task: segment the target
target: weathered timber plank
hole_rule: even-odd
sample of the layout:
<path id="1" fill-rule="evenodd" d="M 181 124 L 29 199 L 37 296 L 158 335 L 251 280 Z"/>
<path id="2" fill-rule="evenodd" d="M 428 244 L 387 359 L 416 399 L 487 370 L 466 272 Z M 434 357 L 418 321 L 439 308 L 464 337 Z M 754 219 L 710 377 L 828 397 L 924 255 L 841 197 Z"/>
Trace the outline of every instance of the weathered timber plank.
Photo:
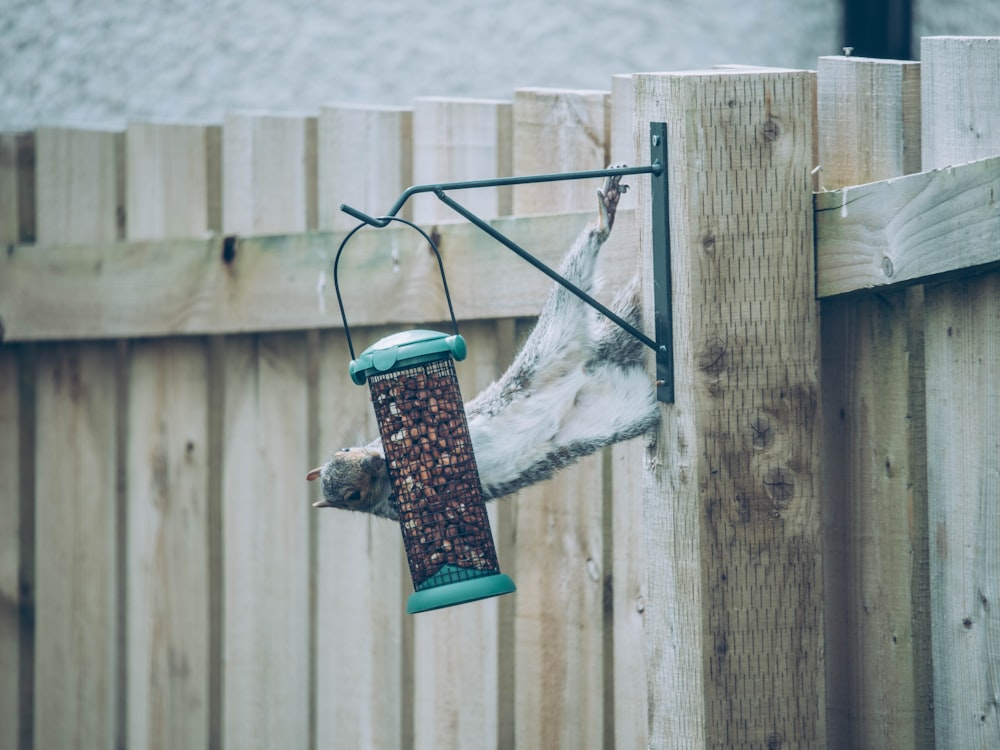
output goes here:
<path id="1" fill-rule="evenodd" d="M 972 271 L 1000 262 L 1000 156 L 917 174 L 815 194 L 817 266 L 817 296 L 824 297 L 873 288 L 925 281 L 944 274 Z"/>
<path id="2" fill-rule="evenodd" d="M 77 242 L 110 241 L 122 238 L 124 230 L 124 135 L 119 132 L 57 128 L 39 128 L 35 133 L 36 160 L 35 165 L 36 236 L 39 243 L 48 244 Z"/>
<path id="3" fill-rule="evenodd" d="M 0 316 L 5 341 L 201 334 L 341 327 L 332 277 L 333 257 L 344 234 L 315 232 L 299 234 L 240 238 L 232 247 L 232 262 L 225 262 L 223 238 L 100 243 L 75 246 L 20 246 L 0 257 Z M 349 324 L 359 326 L 446 319 L 447 315 L 436 264 L 417 233 L 406 227 L 359 231 L 345 249 L 339 272 Z M 463 319 L 537 316 L 551 281 L 472 225 L 455 223 L 436 226 L 456 314 Z M 554 267 L 572 239 L 595 215 L 591 212 L 494 220 L 493 226 Z M 621 282 L 630 267 L 614 261 L 628 256 L 633 238 L 627 212 L 619 215 L 614 232 L 603 252 L 610 287 Z"/>
<path id="4" fill-rule="evenodd" d="M 209 348 L 203 339 L 174 339 L 135 342 L 129 353 L 126 469 L 126 625 L 128 704 L 126 728 L 128 746 L 208 748 L 210 712 L 218 708 L 209 695 L 209 676 L 215 662 L 209 652 L 210 577 L 209 556 L 209 471 Z M 159 124 L 131 124 L 126 132 L 127 210 L 126 236 L 130 240 L 180 238 L 202 235 L 219 228 L 220 132 L 218 127 Z"/>
<path id="5" fill-rule="evenodd" d="M 363 747 L 396 749 L 407 746 L 401 725 L 403 704 L 413 687 L 403 683 L 401 638 L 406 615 L 400 592 L 411 593 L 412 585 L 406 577 L 405 557 L 397 523 L 366 514 L 310 508 L 311 523 L 316 525 L 316 697 L 316 747 L 347 750 Z M 318 360 L 318 436 L 320 460 L 324 461 L 340 447 L 361 444 L 378 434 L 367 386 L 359 388 L 347 376 L 350 357 L 343 334 L 338 331 L 321 333 Z M 376 340 L 391 331 L 360 330 L 357 336 L 364 342 Z M 317 481 L 308 486 L 312 503 L 322 498 Z M 305 483 L 304 476 L 291 479 Z"/>
<path id="6" fill-rule="evenodd" d="M 413 125 L 413 183 L 425 184 L 511 176 L 512 103 L 508 101 L 433 97 L 422 97 L 414 100 Z M 511 213 L 511 188 L 507 186 L 450 192 L 449 196 L 480 217 L 487 220 Z M 456 213 L 434 196 L 425 194 L 413 197 L 413 218 L 420 223 L 456 219 Z M 388 203 L 374 208 L 385 210 L 392 204 Z"/>
<path id="7" fill-rule="evenodd" d="M 514 128 L 513 147 L 513 174 L 520 175 L 563 172 L 605 168 L 608 162 L 609 92 L 592 90 L 563 90 L 536 88 L 524 88 L 515 90 L 513 109 Z M 592 210 L 596 186 L 588 185 L 586 180 L 514 186 L 512 202 L 512 214 L 521 215 L 585 209 Z"/>
<path id="8" fill-rule="evenodd" d="M 0 347 L 0 747 L 18 748 L 21 721 L 31 720 L 21 714 L 20 690 L 21 686 L 20 651 L 22 647 L 21 610 L 27 603 L 21 588 L 22 564 L 20 488 L 22 471 L 20 438 L 21 410 L 19 402 L 19 350 L 15 347 Z"/>
<path id="9" fill-rule="evenodd" d="M 305 335 L 297 334 L 228 337 L 225 344 L 224 470 L 222 488 L 224 562 L 223 699 L 222 714 L 224 747 L 232 748 L 309 745 L 309 521 L 308 486 L 304 480 L 308 465 Z"/>
<path id="10" fill-rule="evenodd" d="M 927 288 L 925 321 L 927 372 L 928 516 L 935 731 L 937 747 L 1000 747 L 1000 686 L 996 666 L 1000 661 L 1000 621 L 995 604 L 1000 597 L 1000 377 L 1000 271 Z M 922 39 L 923 169 L 932 169 L 1000 154 L 1000 36 L 967 38 L 935 37 Z"/>
<path id="11" fill-rule="evenodd" d="M 573 748 L 591 745 L 604 735 L 605 685 L 610 685 L 604 674 L 604 558 L 603 511 L 603 456 L 597 453 L 545 482 L 517 493 L 514 517 L 517 542 L 515 638 L 515 746 L 521 747 Z M 607 93 L 521 89 L 515 92 L 514 107 L 514 174 L 550 173 L 605 167 L 607 162 Z M 597 207 L 596 193 L 600 180 L 516 186 L 513 195 L 514 213 L 545 213 L 584 208 L 593 222 Z M 567 233 L 549 244 L 560 256 L 568 249 L 575 233 Z M 620 225 L 611 236 L 621 241 Z M 566 314 L 586 314 L 581 310 L 567 309 Z"/>
<path id="12" fill-rule="evenodd" d="M 498 608 L 502 599 L 491 598 L 470 604 L 423 613 L 413 618 L 414 688 L 414 748 L 430 750 L 442 747 L 498 747 L 498 668 L 500 660 L 498 632 Z M 497 361 L 496 326 L 491 321 L 464 325 L 463 334 L 470 344 L 469 358 L 455 365 L 463 396 L 467 401 L 497 377 L 503 365 Z M 494 537 L 498 534 L 497 521 L 498 504 L 492 503 L 487 507 Z M 500 560 L 501 570 L 510 571 L 512 560 Z M 412 583 L 407 579 L 405 587 L 412 592 Z"/>
<path id="13" fill-rule="evenodd" d="M 36 498 L 36 583 L 34 735 L 35 747 L 115 747 L 117 734 L 118 592 L 116 580 L 117 556 L 116 471 L 116 379 L 108 375 L 116 371 L 116 347 L 102 343 L 47 345 L 39 350 L 37 391 Z"/>
<path id="14" fill-rule="evenodd" d="M 824 573 L 828 619 L 826 640 L 828 740 L 831 747 L 924 748 L 932 746 L 929 667 L 929 601 L 926 577 L 926 450 L 923 411 L 923 287 L 918 285 L 874 294 L 826 299 L 821 303 L 824 454 Z M 919 63 L 825 56 L 818 66 L 818 107 L 823 183 L 829 187 L 855 185 L 919 171 Z"/>
<path id="15" fill-rule="evenodd" d="M 414 749 L 498 745 L 498 599 L 490 599 L 477 603 L 420 614 L 407 620 L 413 631 L 413 655 Z M 502 101 L 436 98 L 417 98 L 414 103 L 413 128 L 413 177 L 416 184 L 445 182 L 511 175 L 511 103 Z M 469 357 L 456 367 L 464 398 L 471 398 L 500 374 L 493 338 L 497 327 L 491 322 L 464 325 L 463 334 L 470 343 Z M 510 188 L 494 188 L 455 192 L 450 196 L 486 220 L 510 212 Z M 456 217 L 452 210 L 432 196 L 414 196 L 413 218 L 424 224 Z M 495 503 L 489 510 L 493 534 L 497 533 Z M 426 293 L 439 297 L 443 294 L 429 285 Z M 454 276 L 449 273 L 449 288 L 454 288 Z"/>
<path id="16" fill-rule="evenodd" d="M 318 183 L 318 229 L 348 231 L 359 222 L 339 209 L 345 203 L 373 215 L 379 215 L 393 205 L 399 196 L 412 182 L 412 109 L 397 107 L 363 107 L 344 105 L 321 108 L 317 131 Z M 399 214 L 404 218 L 410 218 L 411 205 L 405 205 Z"/>
<path id="17" fill-rule="evenodd" d="M 35 134 L 30 132 L 0 133 L 0 243 L 6 245 L 20 243 L 33 242 L 35 238 Z"/>
<path id="18" fill-rule="evenodd" d="M 205 341 L 197 339 L 136 342 L 130 350 L 127 473 L 128 502 L 127 527 L 128 676 L 129 694 L 127 727 L 129 746 L 202 748 L 208 748 L 208 648 L 209 576 L 206 521 L 208 504 L 207 419 L 207 361 Z"/>
<path id="19" fill-rule="evenodd" d="M 610 575 L 610 622 L 605 625 L 605 683 L 613 686 L 605 695 L 612 703 L 611 710 L 606 709 L 605 743 L 621 750 L 647 748 L 647 677 L 644 635 L 644 613 L 647 594 L 645 540 L 642 499 L 648 438 L 639 438 L 605 450 L 605 576 Z M 634 84 L 631 75 L 615 75 L 612 79 L 610 140 L 610 163 L 635 165 L 647 163 L 648 156 L 639 155 L 636 130 L 642 131 L 643 144 L 648 136 L 648 124 L 635 118 Z M 622 196 L 618 211 L 633 207 L 640 192 L 635 186 L 646 177 L 628 179 L 631 189 Z M 614 232 L 636 230 L 633 210 L 624 224 L 616 221 Z M 630 261 L 637 274 L 642 265 L 637 242 L 633 242 Z"/>

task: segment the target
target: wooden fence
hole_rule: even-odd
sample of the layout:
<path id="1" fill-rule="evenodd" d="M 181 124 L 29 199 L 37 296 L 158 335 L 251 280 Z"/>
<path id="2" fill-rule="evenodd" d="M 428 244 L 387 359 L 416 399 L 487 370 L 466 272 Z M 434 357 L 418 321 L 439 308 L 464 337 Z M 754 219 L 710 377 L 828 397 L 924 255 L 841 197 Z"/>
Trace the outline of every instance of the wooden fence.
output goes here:
<path id="1" fill-rule="evenodd" d="M 1000 275 L 1000 53 L 1000 38 L 925 38 L 920 63 L 821 57 L 816 72 L 729 66 L 696 73 L 614 75 L 610 91 L 516 90 L 512 101 L 417 99 L 410 109 L 329 107 L 307 116 L 229 114 L 221 125 L 132 124 L 123 133 L 49 127 L 0 137 L 0 641 L 0 748 L 349 748 L 992 747 L 1000 740 Z M 333 450 L 376 434 L 366 391 L 351 384 L 331 275 L 332 255 L 348 226 L 340 202 L 381 213 L 409 184 L 644 163 L 649 120 L 668 122 L 677 397 L 654 437 L 616 446 L 491 509 L 501 566 L 519 585 L 514 595 L 410 617 L 403 610 L 410 583 L 395 525 L 340 511 L 314 511 L 305 473 Z M 470 356 L 458 373 L 467 399 L 503 371 L 539 309 L 549 281 L 425 195 L 405 212 L 437 235 Z M 389 331 L 446 317 L 432 259 L 414 231 L 364 230 L 341 264 L 346 306 L 362 346 Z M 594 214 L 596 183 L 486 190 L 459 199 L 552 264 Z M 634 178 L 602 261 L 609 291 L 652 263 L 648 182 Z"/>

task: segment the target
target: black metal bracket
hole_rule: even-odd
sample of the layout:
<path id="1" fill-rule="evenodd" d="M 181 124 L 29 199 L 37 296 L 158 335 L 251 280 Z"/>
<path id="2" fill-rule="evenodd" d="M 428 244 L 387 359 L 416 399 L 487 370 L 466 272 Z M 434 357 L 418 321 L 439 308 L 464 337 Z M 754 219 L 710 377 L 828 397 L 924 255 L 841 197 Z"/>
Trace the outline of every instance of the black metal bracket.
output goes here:
<path id="1" fill-rule="evenodd" d="M 381 229 L 396 219 L 396 215 L 411 196 L 422 193 L 431 193 L 459 214 L 628 332 L 655 352 L 657 371 L 657 399 L 663 402 L 674 403 L 674 392 L 668 198 L 666 123 L 650 122 L 650 165 L 638 167 L 619 167 L 597 170 L 421 185 L 412 186 L 403 193 L 385 216 L 373 217 L 345 204 L 340 205 L 341 210 L 368 225 Z M 655 321 L 655 340 L 639 330 L 501 233 L 488 223 L 448 196 L 447 191 L 634 175 L 647 174 L 651 176 L 652 223 Z"/>

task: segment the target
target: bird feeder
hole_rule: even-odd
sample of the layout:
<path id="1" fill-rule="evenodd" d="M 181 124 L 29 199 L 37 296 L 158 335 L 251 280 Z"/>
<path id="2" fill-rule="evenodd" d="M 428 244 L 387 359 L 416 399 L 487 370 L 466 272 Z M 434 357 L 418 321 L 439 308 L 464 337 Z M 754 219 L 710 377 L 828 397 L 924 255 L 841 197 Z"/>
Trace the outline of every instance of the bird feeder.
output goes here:
<path id="1" fill-rule="evenodd" d="M 422 232 L 437 257 L 454 329 L 452 334 L 429 330 L 403 331 L 377 341 L 355 359 L 345 316 L 344 323 L 352 358 L 348 371 L 354 383 L 369 386 L 414 589 L 406 607 L 411 614 L 515 592 L 512 578 L 500 572 L 454 362 L 466 357 L 466 342 L 458 332 L 438 249 L 422 230 L 403 220 L 399 220 Z"/>

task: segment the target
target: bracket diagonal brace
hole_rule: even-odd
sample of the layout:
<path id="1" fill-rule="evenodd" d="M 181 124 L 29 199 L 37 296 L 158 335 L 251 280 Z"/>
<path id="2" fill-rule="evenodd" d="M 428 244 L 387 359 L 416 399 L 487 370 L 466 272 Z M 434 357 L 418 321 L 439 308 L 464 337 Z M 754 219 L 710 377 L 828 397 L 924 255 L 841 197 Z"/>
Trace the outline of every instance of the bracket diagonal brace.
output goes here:
<path id="1" fill-rule="evenodd" d="M 671 295 L 669 249 L 666 132 L 666 124 L 652 122 L 650 126 L 651 157 L 649 166 L 612 168 L 596 170 L 411 186 L 404 192 L 385 216 L 373 217 L 345 204 L 340 205 L 342 211 L 364 223 L 377 228 L 387 226 L 411 196 L 421 193 L 431 193 L 463 217 L 618 325 L 655 352 L 657 371 L 657 399 L 672 404 L 674 396 Z M 651 178 L 654 265 L 655 340 L 643 333 L 497 230 L 488 223 L 448 196 L 447 191 L 632 175 L 649 174 Z"/>

